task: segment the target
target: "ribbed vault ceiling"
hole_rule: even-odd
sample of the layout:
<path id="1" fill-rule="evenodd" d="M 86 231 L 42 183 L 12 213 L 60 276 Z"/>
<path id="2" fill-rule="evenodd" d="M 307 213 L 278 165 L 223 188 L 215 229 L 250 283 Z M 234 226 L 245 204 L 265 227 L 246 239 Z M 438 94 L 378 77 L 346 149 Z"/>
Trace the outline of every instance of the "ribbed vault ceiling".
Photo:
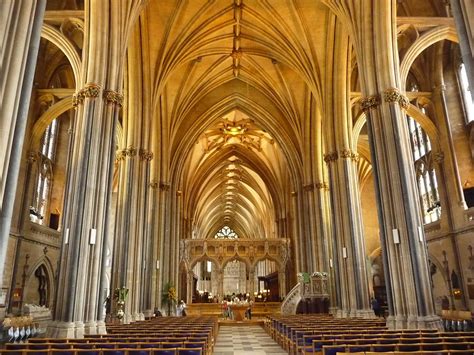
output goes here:
<path id="1" fill-rule="evenodd" d="M 153 100 L 160 113 L 156 118 L 168 129 L 170 172 L 171 180 L 178 181 L 183 201 L 183 216 L 192 222 L 193 236 L 199 238 L 210 238 L 226 224 L 242 238 L 276 237 L 276 220 L 285 214 L 284 192 L 289 195 L 296 184 L 302 180 L 303 134 L 308 118 L 308 100 L 320 102 L 321 72 L 323 65 L 316 55 L 327 45 L 324 41 L 328 11 L 323 5 L 313 0 L 218 0 L 168 1 L 149 2 L 144 20 L 148 30 L 149 61 L 153 75 Z"/>
<path id="2" fill-rule="evenodd" d="M 160 174 L 178 186 L 182 197 L 182 216 L 191 223 L 190 232 L 182 237 L 208 238 L 213 236 L 224 225 L 231 227 L 242 237 L 276 237 L 276 221 L 286 216 L 290 203 L 285 199 L 304 184 L 303 161 L 306 175 L 310 169 L 308 162 L 322 153 L 308 143 L 315 142 L 315 117 L 325 117 L 322 108 L 326 93 L 323 89 L 333 75 L 334 29 L 335 20 L 325 5 L 316 0 L 167 0 L 149 2 L 145 14 L 141 19 L 143 44 L 146 48 L 144 61 L 149 68 L 155 119 L 163 141 L 161 148 L 168 149 L 164 160 L 168 170 Z M 398 3 L 399 16 L 431 16 L 443 13 L 444 6 L 441 0 L 426 2 L 407 0 Z M 239 123 L 246 125 L 245 134 L 233 136 L 224 130 L 238 127 Z"/>

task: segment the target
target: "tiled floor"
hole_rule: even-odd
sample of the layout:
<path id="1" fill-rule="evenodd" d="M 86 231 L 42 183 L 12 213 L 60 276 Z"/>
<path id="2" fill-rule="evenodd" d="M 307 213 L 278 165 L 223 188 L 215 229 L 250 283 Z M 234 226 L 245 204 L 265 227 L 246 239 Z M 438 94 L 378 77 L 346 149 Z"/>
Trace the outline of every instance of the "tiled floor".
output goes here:
<path id="1" fill-rule="evenodd" d="M 267 354 L 278 355 L 288 354 L 259 326 L 221 326 L 217 338 L 216 344 L 214 348 L 214 355 L 246 355 L 248 354 L 263 355 Z"/>

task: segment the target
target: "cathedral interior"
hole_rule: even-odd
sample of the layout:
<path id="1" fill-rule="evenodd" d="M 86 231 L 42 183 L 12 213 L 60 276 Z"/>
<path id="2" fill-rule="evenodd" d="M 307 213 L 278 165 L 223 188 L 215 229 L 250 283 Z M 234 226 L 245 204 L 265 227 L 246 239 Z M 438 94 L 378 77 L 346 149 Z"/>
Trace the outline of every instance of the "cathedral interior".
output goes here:
<path id="1" fill-rule="evenodd" d="M 102 332 L 106 317 L 105 300 L 120 288 L 129 289 L 123 317 L 127 324 L 150 317 L 157 310 L 165 310 L 162 293 L 171 287 L 186 304 L 219 302 L 232 293 L 284 303 L 304 273 L 327 275 L 329 312 L 338 318 L 374 317 L 370 299 L 377 299 L 384 309 L 389 328 L 438 328 L 442 310 L 474 311 L 474 94 L 468 89 L 474 87 L 474 4 L 466 0 L 18 0 L 0 3 L 0 237 L 0 320 L 40 307 L 57 334 L 70 337 Z"/>

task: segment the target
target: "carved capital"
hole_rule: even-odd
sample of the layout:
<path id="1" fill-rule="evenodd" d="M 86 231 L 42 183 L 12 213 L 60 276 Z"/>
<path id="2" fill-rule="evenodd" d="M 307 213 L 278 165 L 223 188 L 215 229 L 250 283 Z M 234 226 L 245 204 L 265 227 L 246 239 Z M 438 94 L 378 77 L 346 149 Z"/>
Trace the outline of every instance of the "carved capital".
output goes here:
<path id="1" fill-rule="evenodd" d="M 118 150 L 116 151 L 116 155 L 115 159 L 116 163 L 120 163 L 119 162 L 124 160 L 126 156 L 126 154 L 125 150 L 121 149 L 123 150 Z"/>
<path id="2" fill-rule="evenodd" d="M 358 153 L 353 151 L 350 149 L 345 149 L 341 151 L 340 152 L 340 156 L 345 159 L 350 159 L 354 161 L 354 162 L 358 162 L 360 158 L 359 154 Z"/>
<path id="3" fill-rule="evenodd" d="M 362 99 L 361 100 L 361 105 L 362 111 L 366 112 L 373 108 L 374 108 L 380 104 L 380 100 L 378 95 L 372 95 L 374 96 L 369 96 Z"/>
<path id="4" fill-rule="evenodd" d="M 443 162 L 444 158 L 444 153 L 441 151 L 437 151 L 439 152 L 433 153 L 433 159 L 436 163 L 441 164 Z"/>
<path id="5" fill-rule="evenodd" d="M 157 189 L 159 185 L 158 182 L 154 181 L 152 181 L 149 183 L 149 187 L 153 189 Z"/>
<path id="6" fill-rule="evenodd" d="M 337 160 L 338 159 L 338 155 L 337 151 L 329 153 L 328 153 L 324 155 L 324 161 L 329 164 L 331 162 L 333 162 Z"/>
<path id="7" fill-rule="evenodd" d="M 350 159 L 353 153 L 352 152 L 350 149 L 345 149 L 341 151 L 340 150 L 340 154 L 341 158 L 346 159 Z"/>
<path id="8" fill-rule="evenodd" d="M 137 149 L 135 147 L 131 146 L 129 146 L 125 151 L 125 152 L 128 158 L 129 157 L 135 157 L 137 154 Z"/>
<path id="9" fill-rule="evenodd" d="M 409 106 L 409 99 L 404 95 L 396 88 L 390 88 L 386 90 L 385 91 L 383 95 L 384 99 L 385 102 L 390 103 L 398 103 L 401 107 L 402 108 L 406 110 Z"/>
<path id="10" fill-rule="evenodd" d="M 159 186 L 160 190 L 165 191 L 169 191 L 170 187 L 171 186 L 169 182 L 160 181 Z"/>
<path id="11" fill-rule="evenodd" d="M 101 89 L 101 86 L 97 84 L 93 83 L 89 83 L 81 90 L 85 98 L 95 98 L 99 97 Z"/>
<path id="12" fill-rule="evenodd" d="M 112 90 L 104 90 L 103 95 L 104 98 L 106 102 L 106 104 L 115 105 L 119 106 L 117 107 L 122 107 L 123 103 L 123 94 L 120 93 Z"/>
<path id="13" fill-rule="evenodd" d="M 140 149 L 139 154 L 139 155 L 142 161 L 143 160 L 149 162 L 153 159 L 154 155 L 151 151 L 147 151 L 146 149 Z"/>
<path id="14" fill-rule="evenodd" d="M 329 190 L 329 186 L 327 182 L 319 182 L 315 184 L 315 187 L 319 190 Z"/>
<path id="15" fill-rule="evenodd" d="M 310 183 L 303 186 L 304 191 L 305 191 L 309 192 L 314 190 L 315 186 L 315 184 L 314 183 Z"/>
<path id="16" fill-rule="evenodd" d="M 96 98 L 100 95 L 101 87 L 100 85 L 93 83 L 89 83 L 85 85 L 85 87 L 80 90 L 73 95 L 72 99 L 72 103 L 74 107 L 76 107 L 80 104 L 83 104 L 85 98 Z"/>

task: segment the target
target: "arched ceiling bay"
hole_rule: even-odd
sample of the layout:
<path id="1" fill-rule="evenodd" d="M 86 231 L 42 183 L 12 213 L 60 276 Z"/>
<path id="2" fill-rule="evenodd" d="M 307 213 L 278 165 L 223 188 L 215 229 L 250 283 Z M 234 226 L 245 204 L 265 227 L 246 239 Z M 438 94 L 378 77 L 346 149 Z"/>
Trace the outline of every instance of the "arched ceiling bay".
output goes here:
<path id="1" fill-rule="evenodd" d="M 183 217 L 192 222 L 193 236 L 201 238 L 210 238 L 226 224 L 240 236 L 247 238 L 276 237 L 276 221 L 284 215 L 288 205 L 284 195 L 303 183 L 304 131 L 310 117 L 308 101 L 313 100 L 321 107 L 321 75 L 324 71 L 324 58 L 317 55 L 324 53 L 329 10 L 324 5 L 313 0 L 209 0 L 177 1 L 168 0 L 164 2 L 149 2 L 143 21 L 147 39 L 146 43 L 153 90 L 152 95 L 158 127 L 166 132 L 170 179 L 179 186 L 183 202 Z"/>
<path id="2" fill-rule="evenodd" d="M 183 189 L 184 209 L 193 223 L 194 236 L 200 238 L 211 238 L 224 226 L 230 226 L 241 238 L 268 238 L 275 237 L 275 222 L 278 211 L 278 206 L 282 204 L 279 194 L 289 179 L 286 160 L 274 139 L 242 111 L 232 110 L 202 134 L 195 144 L 185 163 L 182 185 Z"/>

